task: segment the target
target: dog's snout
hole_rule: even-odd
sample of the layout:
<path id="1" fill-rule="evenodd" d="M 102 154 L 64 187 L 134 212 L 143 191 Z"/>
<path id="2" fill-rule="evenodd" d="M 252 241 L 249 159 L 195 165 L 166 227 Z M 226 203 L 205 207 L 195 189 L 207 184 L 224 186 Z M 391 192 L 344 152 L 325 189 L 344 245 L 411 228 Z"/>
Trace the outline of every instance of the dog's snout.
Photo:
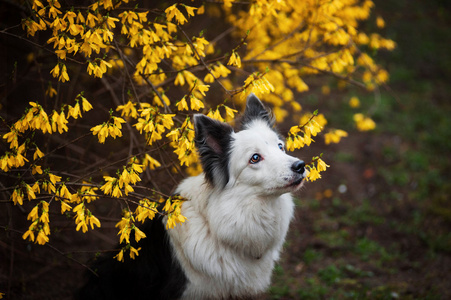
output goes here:
<path id="1" fill-rule="evenodd" d="M 292 171 L 297 172 L 295 173 L 303 174 L 305 170 L 305 162 L 301 160 L 299 160 L 294 163 L 293 163 L 291 167 Z"/>

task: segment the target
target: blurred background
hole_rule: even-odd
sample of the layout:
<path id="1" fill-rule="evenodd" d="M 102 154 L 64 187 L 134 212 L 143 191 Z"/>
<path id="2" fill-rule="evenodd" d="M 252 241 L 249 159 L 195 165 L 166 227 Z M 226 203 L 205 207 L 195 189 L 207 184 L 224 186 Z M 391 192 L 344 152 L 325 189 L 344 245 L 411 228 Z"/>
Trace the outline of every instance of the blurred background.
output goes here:
<path id="1" fill-rule="evenodd" d="M 451 117 L 451 43 L 447 37 L 451 36 L 451 3 L 447 1 L 376 1 L 373 17 L 381 16 L 386 22 L 383 34 L 397 43 L 397 49 L 376 58 L 390 72 L 390 81 L 387 87 L 381 87 L 379 92 L 368 94 L 358 89 L 324 95 L 312 93 L 304 100 L 319 107 L 333 126 L 347 130 L 350 135 L 336 146 L 328 147 L 316 143 L 311 150 L 325 152 L 325 162 L 331 162 L 331 167 L 319 181 L 307 185 L 299 198 L 296 219 L 288 241 L 284 260 L 276 270 L 275 283 L 268 298 L 284 299 L 449 299 L 451 295 L 448 288 L 451 277 L 451 186 L 450 181 Z M 373 132 L 361 133 L 352 128 L 352 109 L 348 100 L 357 95 L 362 106 L 373 112 L 377 127 Z M 374 30 L 375 19 L 368 21 L 366 25 Z"/>
<path id="2" fill-rule="evenodd" d="M 330 91 L 321 87 L 334 84 L 329 77 L 317 77 L 308 81 L 310 91 L 299 95 L 299 102 L 310 111 L 317 109 L 327 117 L 329 126 L 346 130 L 349 135 L 338 144 L 326 145 L 319 140 L 307 149 L 295 153 L 306 160 L 321 152 L 325 161 L 331 165 L 318 181 L 308 183 L 296 197 L 297 210 L 285 247 L 282 259 L 275 269 L 272 288 L 261 298 L 270 299 L 450 299 L 451 265 L 451 184 L 450 180 L 451 158 L 451 102 L 449 98 L 451 90 L 451 2 L 444 0 L 416 1 L 398 0 L 374 0 L 376 5 L 370 18 L 362 24 L 366 32 L 378 32 L 396 42 L 397 47 L 393 52 L 380 52 L 375 59 L 390 72 L 390 83 L 370 93 L 357 87 L 337 88 Z M 61 230 L 53 233 L 50 245 L 41 246 L 23 241 L 19 232 L 8 230 L 10 215 L 17 215 L 15 228 L 27 227 L 26 212 L 8 204 L 8 198 L 2 194 L 0 211 L 0 292 L 9 291 L 5 299 L 70 299 L 74 290 L 82 284 L 87 261 L 95 255 L 94 249 L 112 249 L 117 241 L 114 219 L 102 218 L 102 229 L 85 234 L 65 229 L 61 222 Z M 16 57 L 25 57 L 29 49 L 21 49 L 20 42 L 0 34 L 1 74 L 6 83 L 16 79 L 5 49 L 18 42 Z M 354 126 L 353 115 L 360 111 L 368 111 L 378 126 L 372 131 L 360 132 Z M 0 1 L 2 27 L 11 26 L 21 21 L 14 14 L 21 10 L 7 1 Z M 29 99 L 22 103 L 8 103 L 6 94 L 2 94 L 2 110 L 22 111 Z M 376 20 L 379 15 L 385 20 L 384 28 L 377 28 Z M 359 100 L 359 107 L 353 107 L 349 101 L 354 97 Z M 29 96 L 29 90 L 15 91 Z M 289 124 L 281 124 L 282 128 L 289 128 Z"/>

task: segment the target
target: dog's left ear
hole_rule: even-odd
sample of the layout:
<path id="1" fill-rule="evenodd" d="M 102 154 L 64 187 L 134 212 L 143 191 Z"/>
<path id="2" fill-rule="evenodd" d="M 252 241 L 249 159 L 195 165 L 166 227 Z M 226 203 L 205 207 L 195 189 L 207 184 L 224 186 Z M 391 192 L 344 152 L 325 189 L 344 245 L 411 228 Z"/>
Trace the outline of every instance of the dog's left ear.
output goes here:
<path id="1" fill-rule="evenodd" d="M 233 129 L 229 124 L 212 119 L 204 115 L 196 114 L 194 116 L 195 138 L 195 143 L 198 150 L 205 175 L 208 182 L 216 186 L 224 187 L 229 180 L 229 175 L 228 166 Z"/>
<path id="2" fill-rule="evenodd" d="M 244 127 L 251 122 L 257 119 L 266 121 L 271 129 L 274 125 L 275 120 L 272 115 L 265 107 L 258 97 L 252 93 L 247 97 L 247 101 L 245 110 L 244 115 L 241 122 L 243 128 Z"/>

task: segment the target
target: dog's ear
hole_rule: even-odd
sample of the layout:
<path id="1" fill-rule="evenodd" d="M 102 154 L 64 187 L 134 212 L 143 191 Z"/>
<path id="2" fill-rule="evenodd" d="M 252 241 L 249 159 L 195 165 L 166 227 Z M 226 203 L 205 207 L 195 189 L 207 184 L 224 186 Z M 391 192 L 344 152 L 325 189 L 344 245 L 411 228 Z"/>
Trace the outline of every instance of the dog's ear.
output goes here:
<path id="1" fill-rule="evenodd" d="M 247 97 L 247 101 L 245 110 L 244 115 L 241 122 L 242 127 L 244 127 L 251 122 L 257 119 L 266 121 L 271 128 L 274 126 L 274 119 L 272 115 L 265 107 L 258 97 L 252 93 Z"/>
<path id="2" fill-rule="evenodd" d="M 233 129 L 229 124 L 221 122 L 200 114 L 194 115 L 195 141 L 207 181 L 216 186 L 224 187 L 229 180 L 229 172 L 228 168 Z"/>

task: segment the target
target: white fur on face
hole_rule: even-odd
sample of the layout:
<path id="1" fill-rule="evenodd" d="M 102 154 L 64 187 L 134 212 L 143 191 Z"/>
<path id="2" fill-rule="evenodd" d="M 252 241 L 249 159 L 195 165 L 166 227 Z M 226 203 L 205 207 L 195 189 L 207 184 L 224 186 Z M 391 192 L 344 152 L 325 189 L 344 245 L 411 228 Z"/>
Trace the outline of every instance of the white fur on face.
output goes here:
<path id="1" fill-rule="evenodd" d="M 253 191 L 261 195 L 280 194 L 293 191 L 299 188 L 300 184 L 291 185 L 302 179 L 303 174 L 296 173 L 292 170 L 292 166 L 298 159 L 288 155 L 284 151 L 279 148 L 281 143 L 284 147 L 284 143 L 273 130 L 269 128 L 266 122 L 259 120 L 255 120 L 244 130 L 233 135 L 233 144 L 230 159 L 230 180 L 229 185 L 245 185 L 255 190 Z M 258 162 L 253 164 L 249 161 L 254 154 L 258 154 L 262 159 Z"/>

